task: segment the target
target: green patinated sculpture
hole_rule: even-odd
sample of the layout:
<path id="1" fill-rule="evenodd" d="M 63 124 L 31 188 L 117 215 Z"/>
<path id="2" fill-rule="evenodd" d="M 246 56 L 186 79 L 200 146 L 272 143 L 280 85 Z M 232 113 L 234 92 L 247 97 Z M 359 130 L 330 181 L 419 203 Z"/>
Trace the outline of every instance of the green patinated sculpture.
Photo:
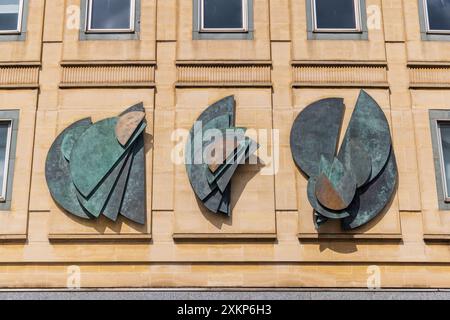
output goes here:
<path id="1" fill-rule="evenodd" d="M 185 158 L 186 168 L 191 185 L 196 195 L 206 208 L 215 213 L 221 213 L 230 216 L 231 212 L 230 202 L 231 198 L 231 179 L 239 165 L 243 163 L 255 152 L 258 147 L 257 143 L 245 136 L 246 128 L 235 128 L 235 102 L 233 96 L 229 96 L 208 107 L 199 117 L 191 130 L 186 147 L 186 154 Z"/>
<path id="2" fill-rule="evenodd" d="M 120 214 L 139 224 L 144 224 L 146 215 L 145 196 L 145 167 L 144 140 L 143 133 L 146 127 L 145 112 L 142 102 L 128 109 L 117 117 L 109 118 L 93 124 L 90 119 L 83 119 L 66 128 L 56 139 L 49 151 L 46 162 L 46 179 L 51 194 L 56 203 L 68 212 L 81 218 L 90 219 L 98 218 L 102 214 L 115 222 Z"/>
<path id="3" fill-rule="evenodd" d="M 398 175 L 394 152 L 392 146 L 389 125 L 383 112 L 376 102 L 365 92 L 361 91 L 341 146 L 337 154 L 336 151 L 345 108 L 342 99 L 333 98 L 318 101 L 305 108 L 299 115 L 295 121 L 291 132 L 291 149 L 295 163 L 309 178 L 307 190 L 308 199 L 314 210 L 314 221 L 317 228 L 330 219 L 340 219 L 344 230 L 354 229 L 366 224 L 380 214 L 390 201 L 395 191 Z"/>

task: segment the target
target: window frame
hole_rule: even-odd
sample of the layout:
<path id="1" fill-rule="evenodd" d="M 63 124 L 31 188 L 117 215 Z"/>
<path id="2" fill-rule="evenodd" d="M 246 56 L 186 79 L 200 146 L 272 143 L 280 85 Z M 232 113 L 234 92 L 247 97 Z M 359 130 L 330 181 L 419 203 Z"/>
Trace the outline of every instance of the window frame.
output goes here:
<path id="1" fill-rule="evenodd" d="M 362 23 L 362 16 L 361 11 L 360 0 L 353 0 L 355 10 L 354 10 L 356 26 L 354 29 L 340 28 L 318 28 L 317 23 L 317 17 L 316 0 L 311 0 L 311 8 L 312 12 L 311 13 L 312 17 L 313 29 L 312 31 L 315 33 L 359 33 L 363 32 Z"/>
<path id="2" fill-rule="evenodd" d="M 92 18 L 92 5 L 94 0 L 87 0 L 86 3 L 85 30 L 83 31 L 87 34 L 103 34 L 126 33 L 134 33 L 136 30 L 136 25 L 135 23 L 136 19 L 136 0 L 130 0 L 130 28 L 126 29 L 95 29 L 91 28 Z"/>
<path id="3" fill-rule="evenodd" d="M 242 18 L 243 24 L 242 28 L 204 28 L 204 0 L 200 0 L 199 13 L 199 32 L 204 33 L 245 33 L 249 31 L 249 23 L 248 18 L 249 20 L 248 7 L 248 0 L 241 0 L 242 6 Z"/>
<path id="4" fill-rule="evenodd" d="M 449 191 L 449 187 L 447 184 L 447 175 L 445 169 L 445 163 L 442 142 L 441 125 L 444 124 L 450 125 L 450 120 L 448 119 L 436 119 L 435 122 L 436 127 L 437 143 L 439 156 L 440 168 L 440 176 L 442 181 L 443 197 L 443 201 L 446 203 L 450 203 L 450 197 L 448 191 Z"/>
<path id="5" fill-rule="evenodd" d="M 422 0 L 422 6 L 424 14 L 424 19 L 425 29 L 426 33 L 432 35 L 432 34 L 441 35 L 450 35 L 450 29 L 448 30 L 437 30 L 431 29 L 430 24 L 429 14 L 428 9 L 428 0 Z"/>
<path id="6" fill-rule="evenodd" d="M 11 149 L 12 139 L 12 135 L 13 119 L 1 118 L 0 119 L 0 123 L 8 122 L 8 128 L 7 139 L 5 149 L 5 159 L 3 171 L 3 177 L 2 190 L 0 193 L 0 202 L 4 203 L 8 200 L 6 198 L 7 193 L 9 174 L 9 166 Z"/>
<path id="7" fill-rule="evenodd" d="M 446 186 L 446 176 L 442 173 L 445 171 L 445 167 L 443 166 L 442 137 L 438 123 L 450 123 L 450 109 L 428 109 L 429 119 L 429 129 L 431 135 L 432 155 L 434 166 L 436 189 L 437 195 L 438 207 L 440 211 L 450 211 L 450 201 L 448 201 L 447 191 L 446 187 L 450 188 L 450 186 Z"/>
<path id="8" fill-rule="evenodd" d="M 19 0 L 19 8 L 17 25 L 17 29 L 15 30 L 4 30 L 0 29 L 0 35 L 18 35 L 22 33 L 23 20 L 24 6 L 24 0 Z"/>

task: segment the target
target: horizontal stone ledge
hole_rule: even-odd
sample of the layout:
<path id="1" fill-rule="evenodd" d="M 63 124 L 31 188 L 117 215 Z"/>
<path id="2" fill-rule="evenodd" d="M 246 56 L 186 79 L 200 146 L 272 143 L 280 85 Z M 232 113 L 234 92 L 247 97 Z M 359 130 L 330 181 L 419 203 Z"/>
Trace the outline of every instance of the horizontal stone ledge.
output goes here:
<path id="1" fill-rule="evenodd" d="M 41 67 L 41 65 L 42 65 L 40 61 L 1 61 L 0 63 L 0 67 L 16 66 L 27 67 Z"/>
<path id="2" fill-rule="evenodd" d="M 80 234 L 72 233 L 62 234 L 58 233 L 58 234 L 53 233 L 48 235 L 48 239 L 52 242 L 61 242 L 84 241 L 93 241 L 97 242 L 110 241 L 127 242 L 134 241 L 151 242 L 152 238 L 152 234 Z"/>
<path id="3" fill-rule="evenodd" d="M 86 88 L 99 88 L 97 89 L 106 88 L 153 88 L 157 85 L 153 82 L 150 82 L 146 83 L 61 83 L 59 84 L 59 88 L 63 89 Z"/>
<path id="4" fill-rule="evenodd" d="M 437 67 L 439 68 L 446 67 L 450 68 L 450 62 L 448 61 L 409 61 L 407 62 L 407 66 L 408 68 L 423 67 Z"/>
<path id="5" fill-rule="evenodd" d="M 437 242 L 435 243 L 444 242 L 450 242 L 450 233 L 448 234 L 433 234 L 425 233 L 423 239 L 424 237 L 424 241 L 429 242 Z"/>
<path id="6" fill-rule="evenodd" d="M 136 65 L 143 66 L 141 65 L 148 66 L 152 66 L 156 65 L 156 60 L 66 60 L 61 62 L 61 67 L 72 66 L 123 66 Z"/>
<path id="7" fill-rule="evenodd" d="M 216 82 L 207 83 L 197 82 L 178 82 L 174 85 L 178 88 L 193 88 L 197 87 L 206 88 L 221 88 L 225 87 L 230 88 L 237 88 L 241 87 L 248 88 L 256 87 L 261 88 L 270 88 L 274 85 L 270 82 L 257 82 L 253 83 L 233 82 Z"/>
<path id="8" fill-rule="evenodd" d="M 214 241 L 221 240 L 241 240 L 270 241 L 274 241 L 277 237 L 277 233 L 238 233 L 234 234 L 228 233 L 219 234 L 203 233 L 173 233 L 173 239 L 177 241 L 188 240 L 202 240 L 206 241 L 210 240 Z"/>
<path id="9" fill-rule="evenodd" d="M 37 84 L 0 84 L 0 89 L 12 89 L 10 90 L 16 89 L 20 90 L 21 89 L 39 89 L 41 85 Z"/>
<path id="10" fill-rule="evenodd" d="M 369 88 L 388 89 L 390 85 L 386 82 L 387 83 L 335 83 L 331 82 L 327 83 L 303 82 L 293 82 L 291 86 L 293 87 L 291 88 Z"/>
<path id="11" fill-rule="evenodd" d="M 385 241 L 402 241 L 402 234 L 355 234 L 347 233 L 349 234 L 341 233 L 342 234 L 336 233 L 320 233 L 322 234 L 314 233 L 299 233 L 298 236 L 299 240 L 311 241 L 330 240 L 362 240 Z"/>
<path id="12" fill-rule="evenodd" d="M 27 239 L 27 234 L 23 233 L 25 234 L 0 234 L 0 243 L 9 242 L 25 242 Z"/>
<path id="13" fill-rule="evenodd" d="M 236 66 L 245 65 L 270 66 L 272 65 L 272 61 L 268 60 L 177 60 L 176 63 L 177 66 L 181 66 L 192 65 L 194 66 L 199 65 L 218 66 L 225 65 L 232 65 Z"/>
<path id="14" fill-rule="evenodd" d="M 409 87 L 409 89 L 446 89 L 450 88 L 450 83 L 411 83 Z"/>
<path id="15" fill-rule="evenodd" d="M 387 60 L 292 60 L 291 63 L 292 66 L 335 66 L 339 67 L 346 66 L 357 66 L 362 67 L 360 66 L 381 67 L 387 67 L 388 65 Z"/>

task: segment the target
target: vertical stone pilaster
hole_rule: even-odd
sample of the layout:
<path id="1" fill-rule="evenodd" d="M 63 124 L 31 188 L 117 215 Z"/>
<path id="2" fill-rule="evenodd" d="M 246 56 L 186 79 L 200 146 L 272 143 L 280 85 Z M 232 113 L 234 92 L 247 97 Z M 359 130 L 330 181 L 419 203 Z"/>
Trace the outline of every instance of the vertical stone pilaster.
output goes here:
<path id="1" fill-rule="evenodd" d="M 173 210 L 174 206 L 174 164 L 171 158 L 171 154 L 174 144 L 171 140 L 172 134 L 175 129 L 175 97 L 176 65 L 175 61 L 176 51 L 176 42 L 157 42 L 157 65 L 156 76 L 155 113 L 154 144 L 153 191 L 153 210 Z"/>

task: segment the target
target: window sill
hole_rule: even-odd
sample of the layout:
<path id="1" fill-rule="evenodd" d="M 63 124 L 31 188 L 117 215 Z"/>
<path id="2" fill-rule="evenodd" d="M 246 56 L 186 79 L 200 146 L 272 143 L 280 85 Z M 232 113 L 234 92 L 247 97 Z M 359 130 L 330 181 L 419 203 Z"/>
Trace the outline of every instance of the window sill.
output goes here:
<path id="1" fill-rule="evenodd" d="M 108 30 L 87 30 L 83 32 L 86 34 L 133 34 L 136 32 L 133 30 L 115 30 L 112 29 Z"/>
<path id="2" fill-rule="evenodd" d="M 328 32 L 308 31 L 308 35 L 307 39 L 310 40 L 368 40 L 368 32 L 366 31 L 350 32 Z"/>
<path id="3" fill-rule="evenodd" d="M 422 32 L 421 35 L 421 40 L 424 41 L 450 41 L 450 33 L 438 33 Z"/>
<path id="4" fill-rule="evenodd" d="M 446 31 L 427 31 L 426 34 L 431 35 L 449 35 L 450 37 L 450 30 Z"/>
<path id="5" fill-rule="evenodd" d="M 90 32 L 81 31 L 80 34 L 80 41 L 99 40 L 108 40 L 112 41 L 121 40 L 139 40 L 140 38 L 139 32 L 96 32 L 88 31 Z"/>
<path id="6" fill-rule="evenodd" d="M 17 33 L 0 33 L 0 42 L 3 41 L 24 41 L 26 38 L 26 33 L 24 32 L 21 32 Z"/>
<path id="7" fill-rule="evenodd" d="M 253 40 L 254 36 L 254 32 L 249 30 L 250 31 L 240 32 L 213 32 L 197 31 L 193 31 L 193 34 L 192 39 L 195 40 Z"/>
<path id="8" fill-rule="evenodd" d="M 317 34 L 363 34 L 363 31 L 361 30 L 335 30 L 329 29 L 331 30 L 316 30 L 312 31 L 312 33 Z"/>
<path id="9" fill-rule="evenodd" d="M 0 31 L 0 36 L 7 35 L 20 35 L 21 33 L 21 31 Z"/>
<path id="10" fill-rule="evenodd" d="M 247 33 L 250 31 L 246 29 L 216 29 L 212 30 L 206 29 L 202 29 L 197 32 L 202 33 L 211 33 L 215 34 L 220 33 Z"/>

